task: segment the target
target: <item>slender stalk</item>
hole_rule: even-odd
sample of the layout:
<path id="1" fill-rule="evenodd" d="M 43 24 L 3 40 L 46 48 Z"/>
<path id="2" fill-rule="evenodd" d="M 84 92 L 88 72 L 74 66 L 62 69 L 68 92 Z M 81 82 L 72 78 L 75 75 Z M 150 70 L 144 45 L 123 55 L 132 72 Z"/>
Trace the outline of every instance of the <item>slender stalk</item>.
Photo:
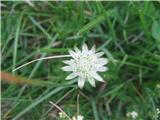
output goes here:
<path id="1" fill-rule="evenodd" d="M 50 59 L 59 58 L 70 57 L 72 55 L 60 55 L 58 56 L 51 56 L 37 59 L 31 61 L 19 66 L 19 67 L 16 68 L 12 70 L 12 72 L 16 71 L 21 68 L 26 66 L 37 61 Z"/>
<path id="2" fill-rule="evenodd" d="M 64 113 L 65 116 L 70 120 L 72 120 L 61 108 L 57 105 L 50 101 L 48 102 L 54 106 L 63 113 Z"/>
<path id="3" fill-rule="evenodd" d="M 79 115 L 79 97 L 80 97 L 78 93 L 77 100 L 77 115 Z"/>

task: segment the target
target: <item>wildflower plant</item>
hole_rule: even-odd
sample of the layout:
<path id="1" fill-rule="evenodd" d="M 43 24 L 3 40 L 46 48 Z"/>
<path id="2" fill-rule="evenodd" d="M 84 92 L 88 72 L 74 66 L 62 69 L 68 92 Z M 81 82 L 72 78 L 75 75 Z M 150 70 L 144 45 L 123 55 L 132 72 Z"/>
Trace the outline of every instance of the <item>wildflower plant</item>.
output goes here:
<path id="1" fill-rule="evenodd" d="M 85 43 L 82 48 L 82 50 L 80 50 L 77 48 L 74 49 L 74 52 L 73 50 L 69 50 L 69 54 L 70 54 L 72 58 L 69 60 L 64 61 L 65 64 L 67 64 L 67 66 L 62 67 L 63 70 L 68 72 L 72 72 L 65 78 L 68 80 L 72 79 L 77 77 L 78 79 L 78 86 L 81 88 L 83 88 L 84 85 L 87 80 L 93 87 L 97 86 L 95 84 L 95 80 L 102 82 L 104 82 L 103 78 L 98 75 L 98 72 L 104 72 L 109 69 L 103 65 L 106 65 L 108 62 L 108 60 L 104 58 L 101 58 L 101 56 L 105 53 L 101 52 L 96 53 L 96 51 L 94 45 L 90 51 Z"/>
<path id="2" fill-rule="evenodd" d="M 14 71 L 15 71 L 25 66 L 37 61 L 42 60 L 58 58 L 71 57 L 71 59 L 63 61 L 67 66 L 62 67 L 62 70 L 69 72 L 71 72 L 66 78 L 66 80 L 69 80 L 74 78 L 78 78 L 78 84 L 79 88 L 83 88 L 86 81 L 87 81 L 94 87 L 96 86 L 95 81 L 96 80 L 101 82 L 105 82 L 104 81 L 102 77 L 98 75 L 98 72 L 104 72 L 108 70 L 109 69 L 105 66 L 108 62 L 108 59 L 104 58 L 102 58 L 103 52 L 96 52 L 95 46 L 94 46 L 89 50 L 87 45 L 85 43 L 82 47 L 82 50 L 80 50 L 76 47 L 75 46 L 74 50 L 69 50 L 69 55 L 67 55 L 51 56 L 42 58 L 33 60 L 20 66 L 13 70 Z M 59 118 L 62 120 L 83 120 L 84 117 L 83 116 L 78 114 L 78 115 L 71 118 L 59 107 L 55 104 L 50 101 L 51 104 L 58 108 L 61 112 L 59 112 Z"/>
<path id="3" fill-rule="evenodd" d="M 83 120 L 100 120 L 104 119 L 113 120 L 142 120 L 160 120 L 160 41 L 160 1 L 138 1 L 134 2 L 130 1 L 121 2 L 103 1 L 81 1 L 65 2 L 44 0 L 40 1 L 26 0 L 16 1 L 2 0 L 1 5 L 1 31 L 1 55 L 1 65 L 2 103 L 1 107 L 2 111 L 1 118 L 3 119 L 18 120 L 22 119 L 27 120 L 38 120 L 62 118 L 69 119 L 67 115 L 72 119 L 82 119 L 78 115 L 84 116 Z M 57 110 L 54 106 L 49 109 L 50 105 L 47 101 L 52 101 L 61 107 L 64 112 Z M 79 105 L 81 109 L 77 113 L 76 98 L 78 93 L 81 99 Z M 99 48 L 92 47 L 92 45 L 98 46 Z M 76 44 L 77 48 L 71 47 Z M 84 41 L 88 45 L 83 45 Z M 71 49 L 68 52 L 68 46 Z M 128 117 L 125 115 L 128 111 Z M 69 66 L 69 70 L 65 69 Z M 64 114 L 65 111 L 68 115 Z M 61 112 L 59 115 L 57 112 Z"/>
<path id="4" fill-rule="evenodd" d="M 108 59 L 102 57 L 104 53 L 102 52 L 96 52 L 95 46 L 94 46 L 89 50 L 86 44 L 85 43 L 82 47 L 82 50 L 80 50 L 76 47 L 75 46 L 74 50 L 69 50 L 69 55 L 50 56 L 48 57 L 37 59 L 34 60 L 24 64 L 20 66 L 13 70 L 14 71 L 15 71 L 23 67 L 32 63 L 40 60 L 53 59 L 57 58 L 72 57 L 70 58 L 72 59 L 63 61 L 67 66 L 62 67 L 62 71 L 63 70 L 71 73 L 66 77 L 66 80 L 69 80 L 74 78 L 78 78 L 78 87 L 82 89 L 86 81 L 88 81 L 91 85 L 91 86 L 95 87 L 96 86 L 95 81 L 96 80 L 101 82 L 105 82 L 104 81 L 102 77 L 98 75 L 98 72 L 104 72 L 108 70 L 109 69 L 105 66 L 108 62 Z"/>

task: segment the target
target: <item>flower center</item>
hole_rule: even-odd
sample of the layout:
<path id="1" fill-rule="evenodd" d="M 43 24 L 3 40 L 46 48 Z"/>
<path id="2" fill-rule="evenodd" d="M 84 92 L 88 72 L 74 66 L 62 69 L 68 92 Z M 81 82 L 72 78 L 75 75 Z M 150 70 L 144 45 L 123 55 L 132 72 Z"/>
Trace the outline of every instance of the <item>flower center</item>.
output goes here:
<path id="1" fill-rule="evenodd" d="M 75 61 L 77 66 L 77 70 L 76 71 L 81 74 L 82 74 L 86 77 L 89 76 L 89 72 L 94 69 L 95 68 L 93 68 L 95 64 L 94 60 L 95 60 L 93 56 L 89 55 L 91 56 L 87 55 L 89 56 L 82 56 L 84 55 L 81 56 L 77 59 Z"/>

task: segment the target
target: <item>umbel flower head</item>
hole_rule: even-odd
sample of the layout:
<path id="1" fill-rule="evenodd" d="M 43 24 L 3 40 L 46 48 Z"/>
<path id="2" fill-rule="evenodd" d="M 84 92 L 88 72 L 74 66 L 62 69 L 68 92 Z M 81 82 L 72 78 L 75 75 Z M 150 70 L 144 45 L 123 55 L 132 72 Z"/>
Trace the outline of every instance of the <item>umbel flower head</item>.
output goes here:
<path id="1" fill-rule="evenodd" d="M 101 56 L 105 53 L 101 52 L 96 52 L 94 45 L 90 51 L 85 43 L 82 47 L 82 50 L 80 50 L 77 48 L 76 48 L 73 50 L 69 50 L 69 54 L 70 54 L 72 58 L 69 60 L 64 61 L 65 64 L 67 64 L 67 66 L 62 67 L 63 70 L 68 72 L 72 72 L 65 78 L 68 80 L 72 79 L 77 77 L 78 79 L 78 86 L 81 88 L 83 88 L 84 85 L 87 80 L 93 87 L 97 86 L 95 84 L 95 80 L 103 82 L 104 80 L 98 74 L 98 72 L 105 72 L 108 68 L 103 65 L 106 65 L 108 62 L 109 61 L 105 58 L 101 58 Z"/>

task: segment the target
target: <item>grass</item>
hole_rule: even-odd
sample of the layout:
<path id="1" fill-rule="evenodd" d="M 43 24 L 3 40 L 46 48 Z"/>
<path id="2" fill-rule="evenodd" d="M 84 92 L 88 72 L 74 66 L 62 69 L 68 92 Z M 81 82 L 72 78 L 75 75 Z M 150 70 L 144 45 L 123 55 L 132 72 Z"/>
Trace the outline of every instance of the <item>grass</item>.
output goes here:
<path id="1" fill-rule="evenodd" d="M 132 120 L 125 115 L 129 112 L 135 111 L 139 114 L 137 120 L 158 120 L 160 117 L 155 110 L 160 107 L 160 40 L 160 13 L 159 2 L 134 2 L 130 1 L 126 2 L 87 2 L 53 2 L 49 1 L 43 2 L 33 2 L 34 8 L 25 2 L 2 1 L 1 22 L 1 35 L 2 71 L 15 75 L 11 80 L 19 76 L 18 79 L 23 78 L 26 80 L 21 83 L 27 83 L 26 78 L 30 84 L 20 84 L 12 82 L 6 82 L 2 77 L 1 96 L 1 105 L 2 111 L 1 118 L 5 120 L 9 119 L 14 120 L 18 120 L 22 119 L 27 120 L 49 120 L 58 119 L 58 110 L 48 102 L 51 101 L 55 103 L 71 117 L 75 116 L 77 112 L 84 116 L 85 120 Z M 103 56 L 111 60 L 108 65 L 109 70 L 101 75 L 107 83 L 96 82 L 96 88 L 93 88 L 87 83 L 82 91 L 77 86 L 76 80 L 70 81 L 65 80 L 67 73 L 60 69 L 64 65 L 62 61 L 68 58 L 39 61 L 24 67 L 13 73 L 12 70 L 20 65 L 37 58 L 54 55 L 64 55 L 68 53 L 68 49 L 72 49 L 75 46 L 81 47 L 86 42 L 90 48 L 95 44 L 98 51 L 102 51 L 106 54 Z M 77 105 L 79 106 L 79 110 L 77 110 Z M 79 100 L 76 99 L 79 95 Z"/>

